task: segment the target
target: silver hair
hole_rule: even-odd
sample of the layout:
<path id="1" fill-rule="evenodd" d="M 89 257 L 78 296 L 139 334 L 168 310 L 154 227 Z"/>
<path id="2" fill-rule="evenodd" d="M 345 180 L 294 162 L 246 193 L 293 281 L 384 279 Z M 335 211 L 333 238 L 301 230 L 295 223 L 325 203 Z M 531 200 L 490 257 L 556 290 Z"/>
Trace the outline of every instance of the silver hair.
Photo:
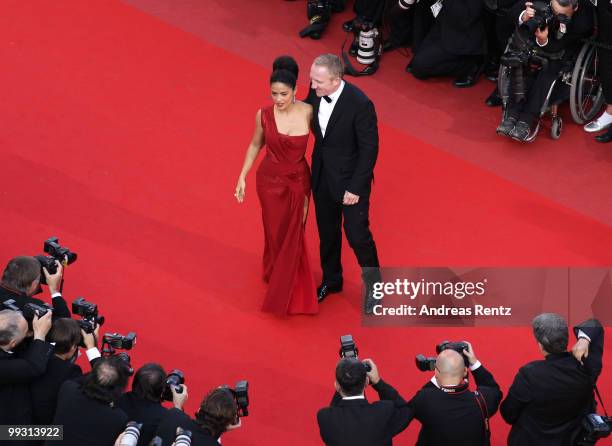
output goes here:
<path id="1" fill-rule="evenodd" d="M 533 333 L 536 339 L 542 346 L 547 353 L 562 353 L 567 351 L 568 341 L 569 336 L 567 323 L 560 315 L 553 313 L 542 313 L 534 318 L 532 322 Z"/>
<path id="2" fill-rule="evenodd" d="M 325 67 L 328 71 L 333 77 L 342 78 L 344 74 L 344 68 L 342 63 L 339 57 L 333 54 L 324 54 L 317 57 L 314 61 L 314 65 L 319 66 Z"/>
<path id="3" fill-rule="evenodd" d="M 21 313 L 16 311 L 6 309 L 1 311 L 0 312 L 0 346 L 4 346 L 9 344 L 13 340 L 21 335 L 20 330 L 20 322 L 23 317 Z"/>

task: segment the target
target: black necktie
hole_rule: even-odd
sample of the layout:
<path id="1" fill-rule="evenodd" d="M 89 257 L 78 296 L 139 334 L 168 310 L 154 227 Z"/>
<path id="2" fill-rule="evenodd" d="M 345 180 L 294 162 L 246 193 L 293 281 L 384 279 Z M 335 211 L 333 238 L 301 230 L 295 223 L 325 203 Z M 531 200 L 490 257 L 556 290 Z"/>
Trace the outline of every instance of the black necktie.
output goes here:
<path id="1" fill-rule="evenodd" d="M 331 103 L 332 101 L 332 99 L 328 96 L 324 96 L 322 97 L 327 103 Z"/>

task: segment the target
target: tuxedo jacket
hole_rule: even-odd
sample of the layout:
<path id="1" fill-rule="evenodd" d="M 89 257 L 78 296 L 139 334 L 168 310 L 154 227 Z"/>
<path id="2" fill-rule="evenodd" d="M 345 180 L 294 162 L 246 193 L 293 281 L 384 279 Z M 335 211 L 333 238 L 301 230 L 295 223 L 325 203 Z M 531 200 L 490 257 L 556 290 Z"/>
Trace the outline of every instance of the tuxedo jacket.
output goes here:
<path id="1" fill-rule="evenodd" d="M 589 321 L 576 327 L 575 332 L 580 329 L 591 338 L 588 358 L 583 366 L 569 353 L 549 354 L 544 360 L 534 361 L 520 368 L 500 409 L 501 414 L 505 421 L 512 425 L 508 440 L 509 446 L 571 446 L 570 439 L 582 420 L 583 416 L 593 410 L 593 383 L 601 368 L 601 358 L 603 351 L 603 329 L 599 324 Z"/>
<path id="2" fill-rule="evenodd" d="M 378 393 L 380 400 L 370 404 L 366 399 L 344 400 L 339 394 L 335 394 L 330 407 L 319 410 L 317 417 L 321 437 L 327 446 L 392 446 L 392 438 L 405 429 L 413 418 L 413 413 L 406 402 L 393 387 L 381 380 L 377 384 L 372 386 Z"/>
<path id="3" fill-rule="evenodd" d="M 53 345 L 39 340 L 32 340 L 27 348 L 18 353 L 8 353 L 0 349 L 0 424 L 32 424 L 32 407 L 29 387 L 32 381 L 44 373 L 53 350 Z"/>
<path id="4" fill-rule="evenodd" d="M 445 392 L 430 381 L 419 391 L 409 403 L 416 419 L 420 421 L 422 426 L 416 446 L 444 446 L 454 444 L 459 444 L 463 446 L 484 446 L 486 437 L 483 410 L 485 403 L 488 416 L 490 419 L 496 412 L 502 397 L 502 393 L 492 374 L 482 366 L 472 372 L 478 391 L 482 398 L 480 404 L 476 399 L 476 395 L 465 386 L 452 393 Z"/>
<path id="5" fill-rule="evenodd" d="M 312 104 L 314 110 L 312 127 L 315 138 L 315 142 L 312 157 L 312 187 L 315 191 L 321 176 L 325 175 L 331 193 L 334 198 L 341 202 L 345 192 L 348 191 L 366 199 L 370 195 L 374 168 L 378 155 L 379 143 L 377 123 L 377 117 L 374 106 L 370 99 L 357 87 L 345 81 L 344 87 L 335 105 L 326 129 L 326 135 L 322 135 L 318 117 L 320 103 L 322 99 L 317 97 L 312 88 L 305 102 Z"/>

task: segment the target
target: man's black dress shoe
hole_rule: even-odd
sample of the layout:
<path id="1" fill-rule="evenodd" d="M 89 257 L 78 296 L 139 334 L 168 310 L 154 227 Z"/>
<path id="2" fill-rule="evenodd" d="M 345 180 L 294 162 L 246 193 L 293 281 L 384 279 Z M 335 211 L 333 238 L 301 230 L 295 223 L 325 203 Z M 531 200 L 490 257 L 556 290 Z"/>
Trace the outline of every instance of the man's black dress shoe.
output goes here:
<path id="1" fill-rule="evenodd" d="M 466 88 L 471 87 L 476 84 L 482 72 L 482 64 L 475 64 L 467 73 L 463 75 L 458 77 L 454 82 L 454 86 L 458 88 Z"/>
<path id="2" fill-rule="evenodd" d="M 345 32 L 349 32 L 353 31 L 355 24 L 355 19 L 351 19 L 343 23 L 342 27 Z"/>
<path id="3" fill-rule="evenodd" d="M 338 293 L 342 291 L 342 286 L 331 286 L 323 282 L 317 289 L 317 294 L 318 302 L 321 303 L 329 294 Z"/>
<path id="4" fill-rule="evenodd" d="M 610 127 L 607 132 L 601 134 L 595 137 L 595 141 L 602 143 L 608 143 L 612 141 L 612 127 Z"/>
<path id="5" fill-rule="evenodd" d="M 497 88 L 495 88 L 493 92 L 488 96 L 485 102 L 486 105 L 490 107 L 495 107 L 502 106 L 502 99 L 500 96 Z"/>

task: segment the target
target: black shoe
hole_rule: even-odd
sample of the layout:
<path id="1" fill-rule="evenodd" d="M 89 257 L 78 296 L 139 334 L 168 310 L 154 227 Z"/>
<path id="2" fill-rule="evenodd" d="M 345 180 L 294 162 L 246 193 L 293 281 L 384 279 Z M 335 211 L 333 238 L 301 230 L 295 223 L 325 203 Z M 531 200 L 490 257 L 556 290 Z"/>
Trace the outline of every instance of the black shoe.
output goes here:
<path id="1" fill-rule="evenodd" d="M 496 129 L 496 133 L 504 136 L 508 136 L 515 126 L 517 121 L 516 118 L 512 117 L 506 117 L 500 124 Z"/>
<path id="2" fill-rule="evenodd" d="M 411 62 L 407 64 L 406 69 L 405 67 L 405 71 L 408 73 L 411 73 L 412 71 L 412 59 Z"/>
<path id="3" fill-rule="evenodd" d="M 499 70 L 499 62 L 494 60 L 488 62 L 485 66 L 483 70 L 485 77 L 489 80 L 493 82 L 496 82 L 498 78 Z"/>
<path id="4" fill-rule="evenodd" d="M 529 136 L 530 128 L 529 124 L 523 121 L 518 121 L 514 127 L 509 133 L 508 135 L 514 139 L 521 142 L 526 142 Z"/>
<path id="5" fill-rule="evenodd" d="M 463 75 L 458 77 L 453 83 L 455 87 L 460 88 L 468 88 L 474 86 L 477 82 L 482 72 L 482 64 L 475 64 L 467 73 Z"/>
<path id="6" fill-rule="evenodd" d="M 345 32 L 349 32 L 353 31 L 355 19 L 351 19 L 343 23 L 342 27 Z"/>
<path id="7" fill-rule="evenodd" d="M 489 95 L 485 101 L 485 104 L 489 107 L 495 107 L 502 106 L 502 99 L 500 96 L 497 88 L 495 88 L 493 92 Z"/>
<path id="8" fill-rule="evenodd" d="M 374 289 L 373 284 L 366 284 L 366 289 L 364 299 L 364 314 L 369 315 L 373 314 L 373 310 L 376 305 L 382 305 L 382 299 L 378 299 L 374 298 Z"/>
<path id="9" fill-rule="evenodd" d="M 612 141 L 612 129 L 611 127 L 608 131 L 602 134 L 596 136 L 595 139 L 597 142 L 604 143 L 608 143 Z"/>
<path id="10" fill-rule="evenodd" d="M 323 282 L 317 289 L 317 293 L 318 303 L 321 303 L 329 294 L 338 293 L 342 291 L 342 285 L 338 286 L 333 286 L 326 284 L 328 283 Z"/>

